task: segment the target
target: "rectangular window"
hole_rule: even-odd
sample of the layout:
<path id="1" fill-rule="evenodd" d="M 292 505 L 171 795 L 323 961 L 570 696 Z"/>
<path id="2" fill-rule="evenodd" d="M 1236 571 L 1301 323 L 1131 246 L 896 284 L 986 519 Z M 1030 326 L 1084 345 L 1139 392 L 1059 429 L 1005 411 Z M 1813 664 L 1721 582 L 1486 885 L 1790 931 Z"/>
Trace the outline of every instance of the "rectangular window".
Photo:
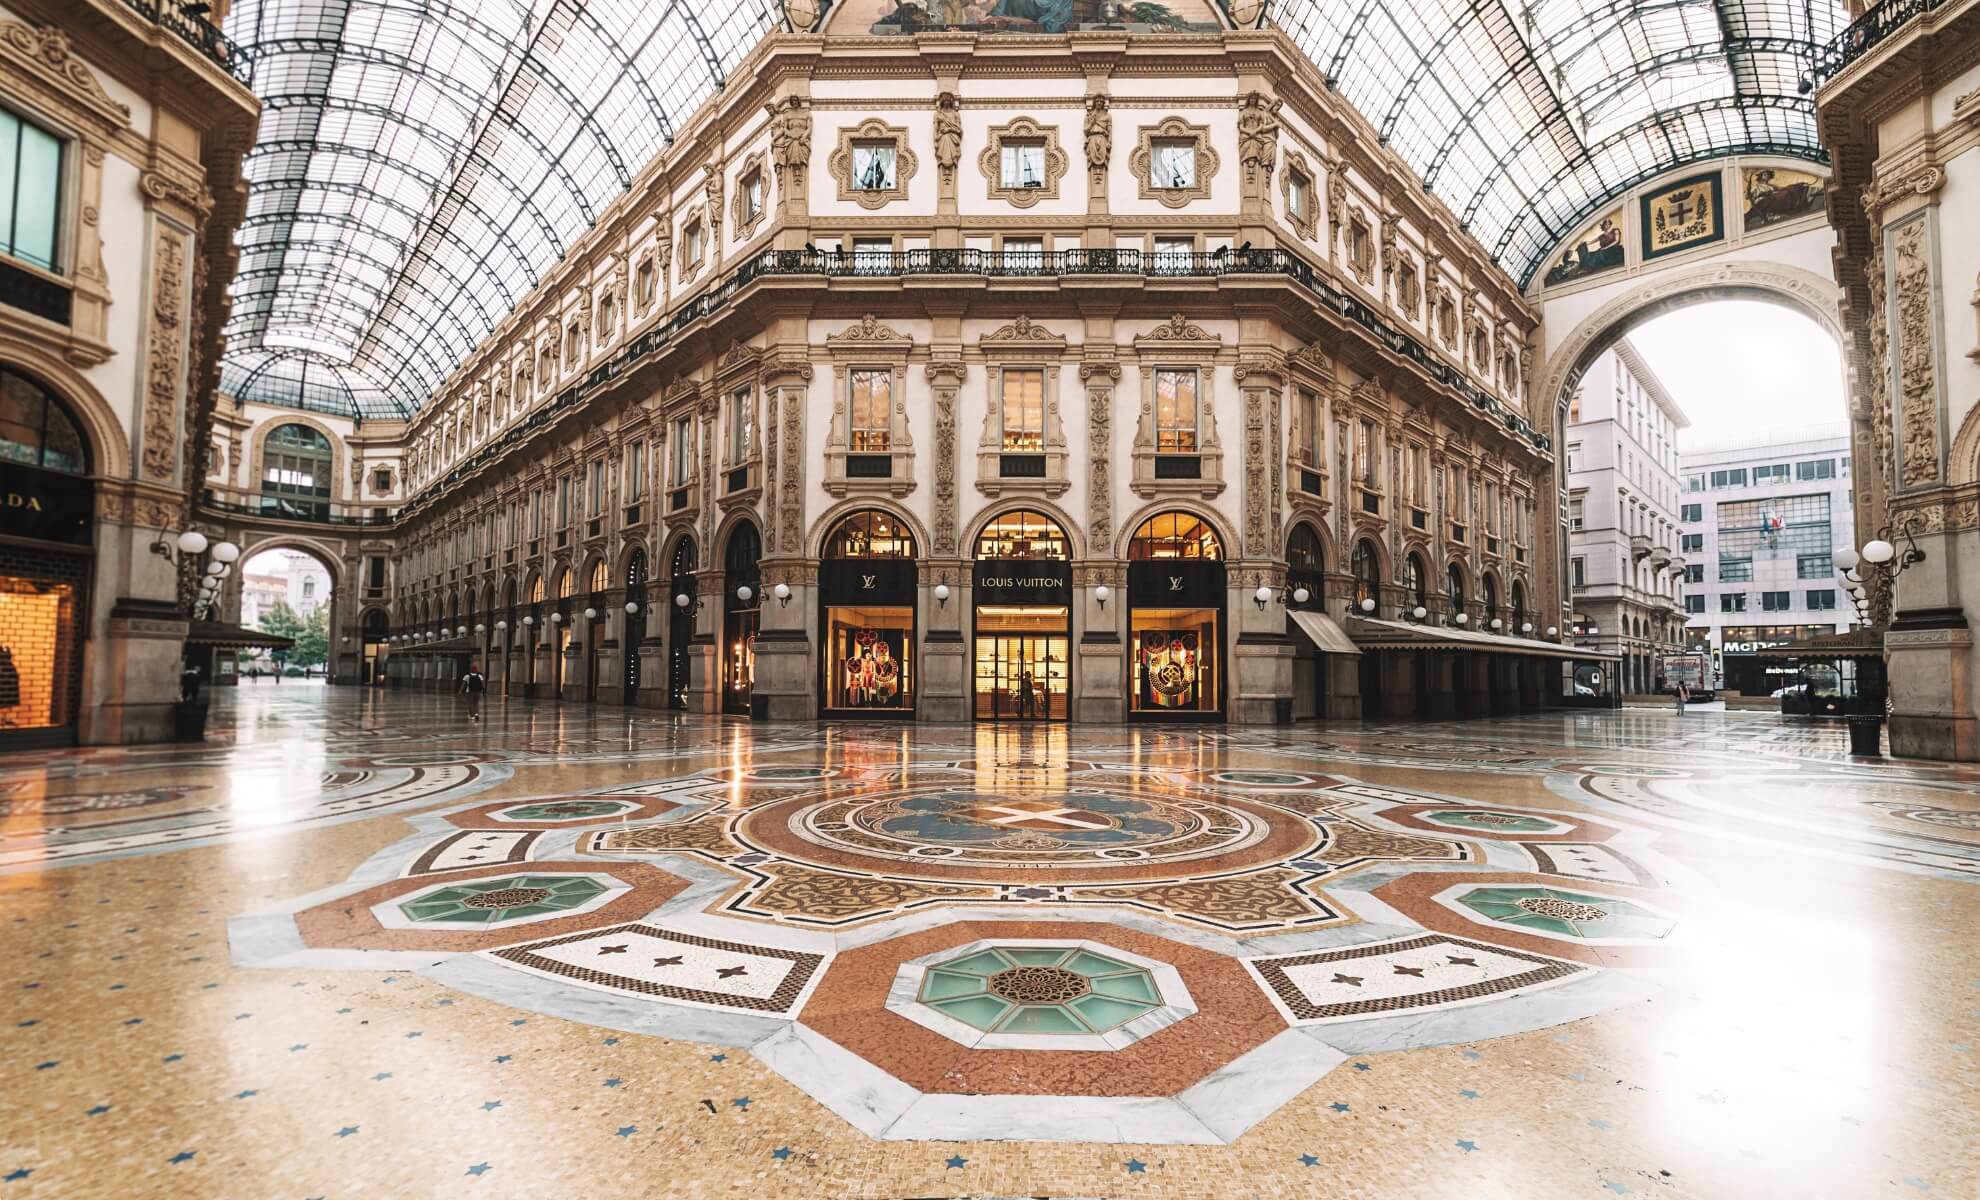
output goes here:
<path id="1" fill-rule="evenodd" d="M 754 220 L 761 215 L 763 207 L 763 178 L 760 171 L 751 171 L 741 182 L 744 217 L 746 223 Z"/>
<path id="2" fill-rule="evenodd" d="M 1585 587 L 1586 583 L 1586 558 L 1577 556 L 1571 559 L 1571 587 L 1578 589 Z"/>
<path id="3" fill-rule="evenodd" d="M 1690 614 L 1703 614 L 1706 610 L 1705 603 L 1706 597 L 1701 594 L 1689 594 L 1684 597 L 1686 610 Z"/>
<path id="4" fill-rule="evenodd" d="M 1810 481 L 1836 478 L 1836 459 L 1828 459 L 1803 461 L 1795 464 L 1795 478 L 1799 481 Z"/>
<path id="5" fill-rule="evenodd" d="M 1721 582 L 1730 582 L 1751 581 L 1754 576 L 1751 556 L 1722 556 L 1719 561 L 1717 578 Z"/>
<path id="6" fill-rule="evenodd" d="M 1720 612 L 1725 613 L 1742 613 L 1746 611 L 1747 596 L 1743 593 L 1726 593 L 1720 595 Z"/>
<path id="7" fill-rule="evenodd" d="M 652 304 L 656 293 L 656 270 L 652 260 L 648 259 L 640 265 L 637 276 L 637 294 L 642 307 Z"/>
<path id="8" fill-rule="evenodd" d="M 1745 468 L 1719 470 L 1711 472 L 1711 487 L 1720 488 L 1731 486 L 1745 487 L 1747 483 L 1747 472 Z"/>
<path id="9" fill-rule="evenodd" d="M 1193 261 L 1195 243 L 1193 238 L 1157 237 L 1154 241 L 1155 269 L 1159 274 L 1187 274 Z"/>
<path id="10" fill-rule="evenodd" d="M 1705 490 L 1706 484 L 1706 477 L 1704 473 L 1693 473 L 1686 476 L 1684 482 L 1684 490 L 1688 492 L 1696 492 Z"/>
<path id="11" fill-rule="evenodd" d="M 1695 584 L 1702 584 L 1704 580 L 1705 567 L 1703 563 L 1695 563 L 1686 565 L 1684 578 L 1686 583 Z"/>
<path id="12" fill-rule="evenodd" d="M 1779 496 L 1717 505 L 1718 547 L 1733 554 L 1779 556 L 1826 553 L 1831 549 L 1830 496 L 1824 493 L 1793 496 Z"/>
<path id="13" fill-rule="evenodd" d="M 587 517 L 597 517 L 602 513 L 604 506 L 605 490 L 605 473 L 603 460 L 593 460 L 587 467 Z"/>
<path id="14" fill-rule="evenodd" d="M 1323 461 L 1320 448 L 1321 436 L 1321 408 L 1318 394 L 1311 389 L 1301 388 L 1297 390 L 1297 412 L 1300 428 L 1300 444 L 1295 447 L 1295 454 L 1298 459 L 1312 466 L 1318 466 Z"/>
<path id="15" fill-rule="evenodd" d="M 1045 261 L 1044 241 L 1039 238 L 1006 238 L 1003 244 L 1003 264 L 1008 269 L 1031 271 L 1043 270 Z"/>
<path id="16" fill-rule="evenodd" d="M 1194 141 L 1158 140 L 1152 144 L 1152 158 L 1150 166 L 1150 186 L 1159 189 L 1183 189 L 1196 187 L 1196 145 Z"/>
<path id="17" fill-rule="evenodd" d="M 1805 592 L 1806 606 L 1812 610 L 1833 610 L 1836 606 L 1837 595 L 1835 589 L 1810 589 Z"/>
<path id="18" fill-rule="evenodd" d="M 1007 141 L 1001 142 L 1000 155 L 1001 164 L 1000 181 L 1002 187 L 1027 189 L 1044 187 L 1045 181 L 1045 147 L 1042 141 Z"/>
<path id="19" fill-rule="evenodd" d="M 853 244 L 853 263 L 856 274 L 885 274 L 889 272 L 892 262 L 893 243 L 891 238 L 855 238 Z"/>
<path id="20" fill-rule="evenodd" d="M 1003 437 L 1002 444 L 1005 450 L 1034 452 L 1043 450 L 1043 396 L 1044 370 L 1040 368 L 1004 368 L 1001 377 Z"/>
<path id="21" fill-rule="evenodd" d="M 1789 464 L 1782 463 L 1757 466 L 1752 471 L 1752 485 L 1757 487 L 1776 483 L 1787 482 L 1789 478 Z"/>
<path id="22" fill-rule="evenodd" d="M 1797 555 L 1797 577 L 1804 579 L 1828 579 L 1835 573 L 1831 555 L 1827 553 L 1813 553 Z"/>
<path id="23" fill-rule="evenodd" d="M 703 226 L 698 220 L 685 227 L 683 238 L 683 246 L 682 255 L 685 262 L 690 265 L 697 264 L 701 261 L 703 254 Z"/>
<path id="24" fill-rule="evenodd" d="M 890 424 L 892 371 L 888 369 L 853 369 L 850 373 L 850 450 L 855 453 L 881 453 L 891 450 Z"/>
<path id="25" fill-rule="evenodd" d="M 1702 504 L 1694 503 L 1681 506 L 1680 520 L 1685 523 L 1696 523 L 1702 521 Z"/>
<path id="26" fill-rule="evenodd" d="M 692 418 L 683 417 L 676 420 L 673 427 L 673 467 L 672 478 L 673 486 L 677 488 L 685 486 L 691 479 L 693 472 L 693 441 Z"/>
<path id="27" fill-rule="evenodd" d="M 1581 531 L 1584 527 L 1584 510 L 1583 501 L 1579 499 L 1571 499 L 1569 505 L 1569 528 L 1573 531 Z"/>
<path id="28" fill-rule="evenodd" d="M 0 107 L 0 252 L 42 269 L 58 273 L 59 204 L 62 187 L 63 143 L 54 134 L 26 121 L 11 111 Z"/>
<path id="29" fill-rule="evenodd" d="M 881 142 L 855 142 L 852 147 L 852 181 L 854 190 L 883 191 L 897 187 L 896 161 L 897 147 L 893 141 Z"/>
<path id="30" fill-rule="evenodd" d="M 753 455 L 753 394 L 750 388 L 744 387 L 731 394 L 729 410 L 729 462 L 733 465 L 747 462 Z"/>
<path id="31" fill-rule="evenodd" d="M 1195 369 L 1157 368 L 1154 375 L 1156 430 L 1156 452 L 1161 453 L 1193 453 L 1197 451 L 1198 419 L 1197 375 Z"/>
<path id="32" fill-rule="evenodd" d="M 1787 591 L 1763 591 L 1761 595 L 1763 611 L 1772 612 L 1788 611 L 1792 607 L 1791 598 L 1791 593 Z"/>
<path id="33" fill-rule="evenodd" d="M 557 524 L 560 529 L 568 526 L 572 519 L 572 476 L 563 476 L 558 481 L 558 497 Z"/>
<path id="34" fill-rule="evenodd" d="M 1287 185 L 1287 205 L 1290 215 L 1302 224 L 1308 217 L 1310 198 L 1310 183 L 1306 176 L 1296 171 L 1289 170 Z"/>
<path id="35" fill-rule="evenodd" d="M 1680 549 L 1683 554 L 1701 553 L 1703 549 L 1703 534 L 1682 534 Z"/>
<path id="36" fill-rule="evenodd" d="M 643 438 L 630 443 L 625 452 L 625 478 L 623 484 L 627 504 L 636 503 L 643 498 L 645 475 L 645 443 Z"/>

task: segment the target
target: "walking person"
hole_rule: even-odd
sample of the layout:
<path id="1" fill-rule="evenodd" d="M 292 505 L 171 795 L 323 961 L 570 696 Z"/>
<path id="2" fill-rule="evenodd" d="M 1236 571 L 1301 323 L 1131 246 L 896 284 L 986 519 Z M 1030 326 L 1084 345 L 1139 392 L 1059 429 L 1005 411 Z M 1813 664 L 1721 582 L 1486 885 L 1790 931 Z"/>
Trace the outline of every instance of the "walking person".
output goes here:
<path id="1" fill-rule="evenodd" d="M 470 721 L 479 722 L 481 718 L 480 712 L 482 697 L 486 690 L 486 680 L 478 664 L 471 662 L 467 672 L 461 679 L 460 691 L 466 699 Z"/>
<path id="2" fill-rule="evenodd" d="M 1674 691 L 1676 714 L 1681 717 L 1685 715 L 1687 703 L 1690 697 L 1689 686 L 1680 681 Z"/>

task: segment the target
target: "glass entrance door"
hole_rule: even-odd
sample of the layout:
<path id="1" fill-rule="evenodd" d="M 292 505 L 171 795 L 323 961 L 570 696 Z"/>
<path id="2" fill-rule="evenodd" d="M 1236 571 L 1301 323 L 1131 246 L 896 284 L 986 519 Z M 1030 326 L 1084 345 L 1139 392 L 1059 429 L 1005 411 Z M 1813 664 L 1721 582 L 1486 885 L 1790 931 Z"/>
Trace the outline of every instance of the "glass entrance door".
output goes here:
<path id="1" fill-rule="evenodd" d="M 1066 720 L 1069 690 L 1069 637 L 979 632 L 976 641 L 975 716 L 984 720 Z"/>

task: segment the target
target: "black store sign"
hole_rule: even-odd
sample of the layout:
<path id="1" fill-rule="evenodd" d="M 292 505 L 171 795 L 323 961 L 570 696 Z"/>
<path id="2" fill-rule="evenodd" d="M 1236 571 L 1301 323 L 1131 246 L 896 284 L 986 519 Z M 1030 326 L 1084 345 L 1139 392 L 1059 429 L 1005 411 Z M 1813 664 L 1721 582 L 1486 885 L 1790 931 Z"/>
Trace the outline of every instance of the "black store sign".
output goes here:
<path id="1" fill-rule="evenodd" d="M 1070 606 L 1070 563 L 1064 560 L 1001 560 L 979 560 L 974 564 L 973 585 L 973 602 L 980 605 Z"/>
<path id="2" fill-rule="evenodd" d="M 0 535 L 87 546 L 92 542 L 93 485 L 90 480 L 22 466 L 12 466 L 7 473 L 7 481 L 0 485 Z"/>
<path id="3" fill-rule="evenodd" d="M 820 565 L 820 589 L 823 602 L 829 606 L 870 605 L 893 606 L 913 606 L 916 600 L 916 563 L 909 559 L 826 559 Z"/>
<path id="4" fill-rule="evenodd" d="M 1128 565 L 1129 606 L 1141 608 L 1222 608 L 1226 599 L 1226 566 L 1220 561 L 1170 559 L 1133 561 Z"/>

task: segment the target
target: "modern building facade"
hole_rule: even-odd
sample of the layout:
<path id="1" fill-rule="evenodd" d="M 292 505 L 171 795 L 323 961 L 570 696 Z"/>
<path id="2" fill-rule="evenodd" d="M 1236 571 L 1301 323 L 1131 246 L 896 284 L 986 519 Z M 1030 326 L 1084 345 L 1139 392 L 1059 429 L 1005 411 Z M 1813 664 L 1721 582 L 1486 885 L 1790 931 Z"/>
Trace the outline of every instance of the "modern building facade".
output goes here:
<path id="1" fill-rule="evenodd" d="M 1858 618 L 1849 593 L 1850 581 L 1838 575 L 1833 550 L 1856 545 L 1850 439 L 1842 427 L 1785 431 L 1763 443 L 1691 449 L 1681 456 L 1681 548 L 1686 559 L 1686 645 L 1710 647 L 1723 688 L 1748 695 L 1765 695 L 1793 680 L 1786 664 L 1754 657 L 1755 651 L 1850 628 Z"/>
<path id="2" fill-rule="evenodd" d="M 1690 425 L 1681 408 L 1626 337 L 1601 355 L 1581 377 L 1569 402 L 1566 453 L 1568 485 L 1569 568 L 1567 572 L 1575 640 L 1621 659 L 1623 691 L 1641 694 L 1657 687 L 1657 658 L 1683 646 L 1683 587 L 1688 561 L 1678 548 L 1678 431 Z"/>

